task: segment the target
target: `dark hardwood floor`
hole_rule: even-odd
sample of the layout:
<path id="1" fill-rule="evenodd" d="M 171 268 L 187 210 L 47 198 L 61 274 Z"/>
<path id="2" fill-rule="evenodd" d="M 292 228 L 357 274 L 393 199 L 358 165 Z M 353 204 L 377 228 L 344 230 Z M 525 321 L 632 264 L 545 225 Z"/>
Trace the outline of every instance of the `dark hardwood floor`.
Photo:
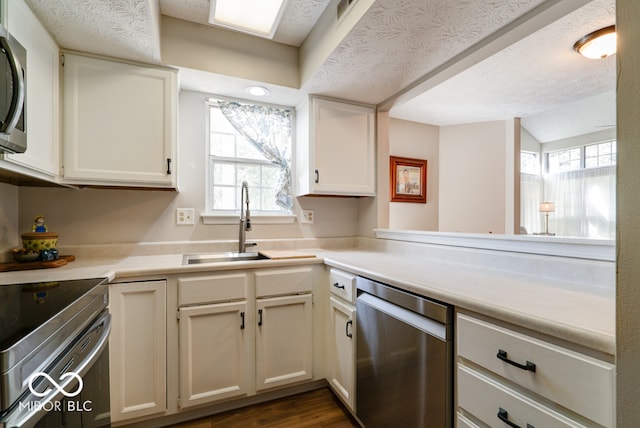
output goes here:
<path id="1" fill-rule="evenodd" d="M 321 427 L 342 428 L 360 427 L 357 423 L 339 400 L 327 387 L 318 390 L 230 411 L 172 426 L 177 428 L 258 427 L 262 428 L 277 427 L 290 427 L 317 428 Z"/>

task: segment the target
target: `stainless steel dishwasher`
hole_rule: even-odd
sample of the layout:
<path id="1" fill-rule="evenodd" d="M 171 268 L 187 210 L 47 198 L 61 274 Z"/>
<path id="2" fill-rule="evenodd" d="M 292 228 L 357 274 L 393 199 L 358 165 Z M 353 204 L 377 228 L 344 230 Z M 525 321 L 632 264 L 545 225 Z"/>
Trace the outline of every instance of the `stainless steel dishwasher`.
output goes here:
<path id="1" fill-rule="evenodd" d="M 439 427 L 453 427 L 453 311 L 451 306 L 419 296 L 361 277 L 357 277 L 356 324 L 356 416 L 365 427 Z"/>

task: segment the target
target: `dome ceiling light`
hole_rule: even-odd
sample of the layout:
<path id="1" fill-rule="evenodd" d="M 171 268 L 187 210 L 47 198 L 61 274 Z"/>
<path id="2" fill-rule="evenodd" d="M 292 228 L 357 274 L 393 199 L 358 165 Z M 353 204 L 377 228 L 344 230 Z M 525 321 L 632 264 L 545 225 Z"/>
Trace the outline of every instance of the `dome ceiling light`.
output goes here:
<path id="1" fill-rule="evenodd" d="M 605 58 L 616 53 L 616 39 L 615 24 L 598 30 L 586 35 L 576 42 L 573 47 L 575 51 L 587 58 L 594 59 L 598 59 Z"/>
<path id="2" fill-rule="evenodd" d="M 260 97 L 268 95 L 270 92 L 268 88 L 261 86 L 259 86 L 255 85 L 257 86 L 249 86 L 244 90 L 248 93 L 254 96 Z"/>

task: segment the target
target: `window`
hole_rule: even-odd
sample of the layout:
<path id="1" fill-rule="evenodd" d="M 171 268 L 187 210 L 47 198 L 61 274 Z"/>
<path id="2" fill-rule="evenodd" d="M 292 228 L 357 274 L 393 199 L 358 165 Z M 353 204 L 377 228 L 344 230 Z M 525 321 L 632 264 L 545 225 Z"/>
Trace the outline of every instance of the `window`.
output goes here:
<path id="1" fill-rule="evenodd" d="M 253 214 L 291 214 L 292 203 L 290 170 L 291 136 L 291 110 L 242 103 L 221 101 L 209 101 L 210 122 L 207 197 L 208 212 L 216 214 L 232 214 L 240 210 L 240 191 L 243 180 L 248 183 L 251 210 Z"/>
<path id="2" fill-rule="evenodd" d="M 533 174 L 540 175 L 540 165 L 539 154 L 534 152 L 530 152 L 522 151 L 521 154 L 521 173 Z"/>
<path id="3" fill-rule="evenodd" d="M 585 168 L 594 168 L 615 165 L 616 163 L 616 142 L 614 141 L 607 142 L 589 145 L 585 146 Z"/>
<path id="4" fill-rule="evenodd" d="M 564 150 L 548 153 L 548 171 L 550 174 L 581 169 L 581 156 L 582 148 L 572 148 Z"/>
<path id="5" fill-rule="evenodd" d="M 598 167 L 611 166 L 616 164 L 616 141 L 608 141 L 600 143 L 566 149 L 547 153 L 547 173 L 552 174 L 583 169 L 598 168 Z"/>
<path id="6" fill-rule="evenodd" d="M 556 211 L 549 216 L 549 229 L 558 235 L 567 236 L 578 236 L 611 239 L 615 238 L 615 203 L 616 141 L 612 140 L 550 152 L 545 155 L 547 175 L 541 176 L 534 172 L 535 153 L 528 154 L 524 151 L 521 156 L 521 225 L 530 233 L 538 233 L 544 230 L 543 216 L 538 210 L 539 202 L 550 201 L 555 203 Z"/>

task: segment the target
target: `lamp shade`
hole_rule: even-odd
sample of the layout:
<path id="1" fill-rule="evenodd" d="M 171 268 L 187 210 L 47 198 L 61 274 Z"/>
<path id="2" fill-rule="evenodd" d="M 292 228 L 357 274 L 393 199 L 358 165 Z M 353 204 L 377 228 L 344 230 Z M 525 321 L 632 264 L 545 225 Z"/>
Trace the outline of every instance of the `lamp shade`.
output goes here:
<path id="1" fill-rule="evenodd" d="M 617 43 L 615 26 L 610 26 L 593 32 L 583 37 L 575 43 L 573 48 L 582 55 L 587 58 L 594 59 L 605 58 L 615 53 Z"/>
<path id="2" fill-rule="evenodd" d="M 554 212 L 555 210 L 555 204 L 552 202 L 541 202 L 539 206 L 539 211 L 542 212 Z"/>

